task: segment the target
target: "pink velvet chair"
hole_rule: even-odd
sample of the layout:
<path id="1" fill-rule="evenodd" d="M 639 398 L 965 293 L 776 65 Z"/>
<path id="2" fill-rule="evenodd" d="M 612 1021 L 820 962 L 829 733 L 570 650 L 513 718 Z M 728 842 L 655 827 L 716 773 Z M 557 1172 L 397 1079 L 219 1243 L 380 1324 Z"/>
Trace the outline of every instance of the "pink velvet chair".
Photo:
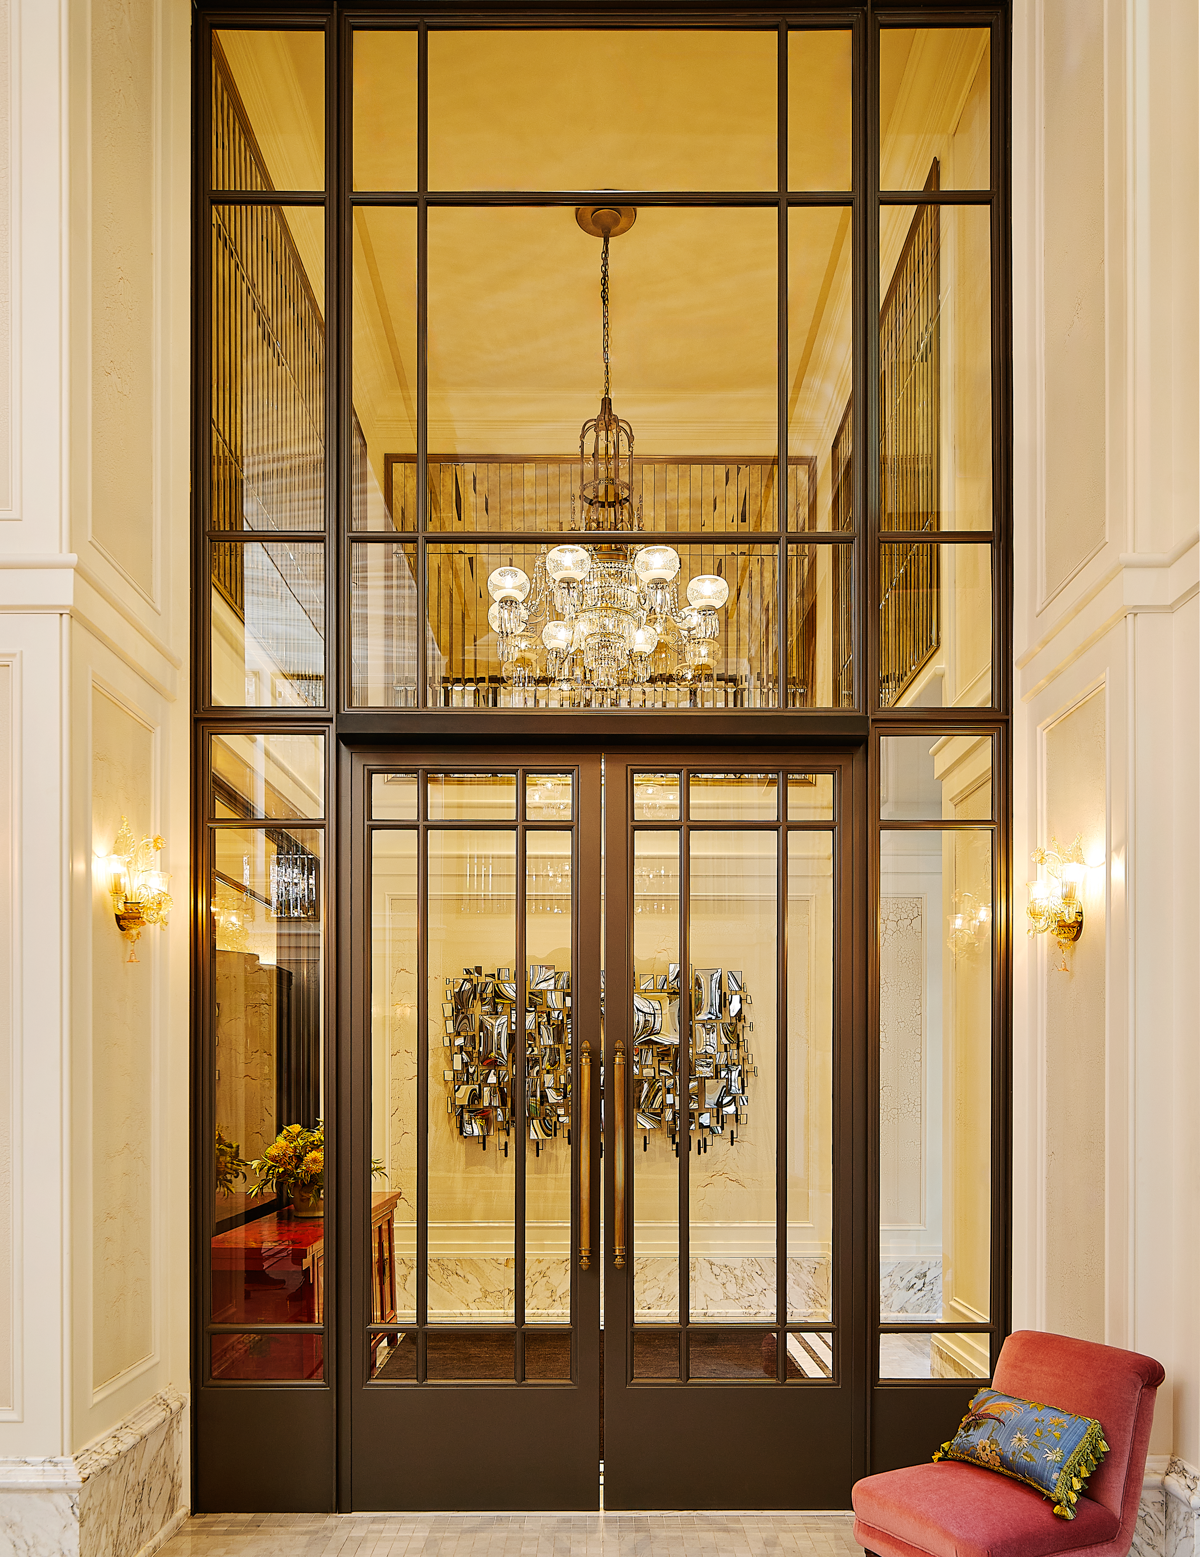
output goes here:
<path id="1" fill-rule="evenodd" d="M 1051 1503 L 1035 1490 L 988 1470 L 956 1461 L 929 1462 L 867 1477 L 853 1487 L 854 1539 L 875 1557 L 1041 1557 L 1086 1550 L 1087 1557 L 1127 1557 L 1137 1514 L 1156 1395 L 1165 1373 L 1158 1361 L 1136 1353 L 1051 1334 L 1025 1331 L 1012 1334 L 1003 1345 L 991 1384 L 1000 1393 L 1044 1403 L 1099 1420 L 1110 1448 L 1079 1500 L 1073 1522 L 1054 1515 Z"/>

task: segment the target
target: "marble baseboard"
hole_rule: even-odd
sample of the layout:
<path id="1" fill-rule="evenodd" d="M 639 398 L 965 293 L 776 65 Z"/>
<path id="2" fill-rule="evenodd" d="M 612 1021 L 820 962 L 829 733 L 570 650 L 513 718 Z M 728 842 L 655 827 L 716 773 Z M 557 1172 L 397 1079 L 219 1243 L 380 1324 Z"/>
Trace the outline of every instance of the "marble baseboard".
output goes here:
<path id="1" fill-rule="evenodd" d="M 70 1458 L 34 1460 L 0 1459 L 0 1553 L 19 1553 L 23 1557 L 151 1557 L 179 1527 L 187 1513 L 182 1504 L 184 1397 L 174 1389 L 158 1393 L 109 1433 Z"/>
<path id="2" fill-rule="evenodd" d="M 1200 1471 L 1177 1457 L 1158 1457 L 1148 1460 L 1139 1511 L 1131 1549 L 1132 1557 L 1197 1557 L 1200 1552 Z"/>

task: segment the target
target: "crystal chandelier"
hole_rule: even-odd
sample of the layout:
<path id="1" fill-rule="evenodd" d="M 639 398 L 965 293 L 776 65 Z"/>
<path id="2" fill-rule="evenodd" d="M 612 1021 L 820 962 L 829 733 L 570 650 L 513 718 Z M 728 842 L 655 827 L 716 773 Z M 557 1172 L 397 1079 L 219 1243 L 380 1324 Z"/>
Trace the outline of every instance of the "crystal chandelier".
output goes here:
<path id="1" fill-rule="evenodd" d="M 497 634 L 503 674 L 515 689 L 557 688 L 563 702 L 606 707 L 636 687 L 652 702 L 664 688 L 690 688 L 717 669 L 718 613 L 729 597 L 726 581 L 715 573 L 696 576 L 686 584 L 686 605 L 680 605 L 680 554 L 667 543 L 639 545 L 619 540 L 621 532 L 642 532 L 641 503 L 634 498 L 633 429 L 613 411 L 610 389 L 609 240 L 631 228 L 637 215 L 633 207 L 589 206 L 575 212 L 581 228 L 602 240 L 601 286 L 604 389 L 598 414 L 584 423 L 580 433 L 579 524 L 575 530 L 575 492 L 572 496 L 573 533 L 597 533 L 594 542 L 568 542 L 539 550 L 533 577 L 511 563 L 497 568 L 488 577 L 490 627 Z"/>

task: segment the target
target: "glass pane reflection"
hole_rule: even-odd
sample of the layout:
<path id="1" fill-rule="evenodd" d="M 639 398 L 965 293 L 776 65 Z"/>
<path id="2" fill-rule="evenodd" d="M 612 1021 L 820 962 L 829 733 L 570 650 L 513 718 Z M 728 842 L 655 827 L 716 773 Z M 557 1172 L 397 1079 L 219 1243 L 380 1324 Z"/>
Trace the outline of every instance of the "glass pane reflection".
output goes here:
<path id="1" fill-rule="evenodd" d="M 324 545 L 298 542 L 258 543 L 221 542 L 211 545 L 211 696 L 214 706 L 321 706 L 325 700 L 324 582 Z"/>
<path id="2" fill-rule="evenodd" d="M 416 820 L 418 803 L 418 782 L 416 773 L 378 773 L 372 776 L 372 791 L 371 812 L 374 820 Z"/>
<path id="3" fill-rule="evenodd" d="M 705 820 L 775 820 L 778 814 L 778 780 L 776 774 L 713 773 L 709 774 L 692 774 L 689 781 L 689 816 L 692 821 Z"/>
<path id="4" fill-rule="evenodd" d="M 526 836 L 526 971 L 526 1107 L 527 1111 L 525 1313 L 530 1322 L 569 1321 L 571 1316 L 573 996 L 573 907 L 575 886 L 571 831 L 527 831 Z"/>
<path id="5" fill-rule="evenodd" d="M 766 1344 L 775 1340 L 774 1333 L 751 1329 L 707 1330 L 692 1326 L 687 1333 L 689 1379 L 732 1379 L 761 1382 L 774 1375 L 772 1348 Z M 763 1365 L 770 1356 L 772 1364 L 769 1375 Z"/>
<path id="6" fill-rule="evenodd" d="M 990 1310 L 992 983 L 992 835 L 989 828 L 962 830 L 883 830 L 881 837 L 879 1072 L 880 1318 L 901 1322 L 924 1315 L 949 1323 L 987 1320 Z"/>
<path id="7" fill-rule="evenodd" d="M 934 820 L 946 818 L 982 820 L 992 819 L 993 738 L 989 735 L 943 733 L 939 731 L 925 736 L 882 737 L 880 751 L 880 814 L 884 820 Z"/>
<path id="8" fill-rule="evenodd" d="M 319 1381 L 323 1376 L 323 1336 L 319 1333 L 290 1332 L 281 1334 L 259 1333 L 224 1333 L 211 1336 L 211 1375 L 216 1380 L 243 1380 L 266 1381 L 293 1380 Z"/>
<path id="9" fill-rule="evenodd" d="M 986 545 L 933 545 L 898 541 L 880 546 L 879 665 L 879 699 L 881 707 L 962 706 L 986 707 L 993 702 L 992 665 L 992 600 L 991 549 Z"/>
<path id="10" fill-rule="evenodd" d="M 515 29 L 436 31 L 429 35 L 430 187 L 447 190 L 592 189 L 765 190 L 776 188 L 776 34 L 772 31 Z"/>
<path id="11" fill-rule="evenodd" d="M 673 830 L 660 832 L 640 831 L 633 835 L 633 1045 L 629 1066 L 632 1103 L 630 1113 L 633 1141 L 633 1307 L 635 1320 L 677 1321 L 679 1317 L 679 1119 L 678 1105 L 680 1032 L 679 897 L 680 836 Z"/>
<path id="12" fill-rule="evenodd" d="M 417 46 L 415 30 L 357 29 L 352 34 L 354 71 L 353 136 L 354 160 L 353 189 L 371 191 L 415 189 L 416 182 L 416 96 Z"/>
<path id="13" fill-rule="evenodd" d="M 252 818 L 319 819 L 324 815 L 324 738 L 319 735 L 287 734 L 269 735 L 228 732 L 212 736 L 210 748 L 213 815 L 217 819 Z"/>
<path id="14" fill-rule="evenodd" d="M 513 1063 L 516 1034 L 516 833 L 510 829 L 476 830 L 448 828 L 428 832 L 429 1113 L 428 1118 L 428 1311 L 431 1320 L 482 1323 L 513 1320 L 515 1299 L 515 1181 Z M 507 778 L 511 814 L 515 813 L 515 778 L 500 775 L 495 782 L 498 790 Z M 487 798 L 488 776 L 477 775 L 478 794 Z M 512 1338 L 508 1342 L 507 1377 L 513 1377 Z M 469 1366 L 484 1365 L 468 1346 Z M 444 1366 L 457 1366 L 450 1346 Z M 431 1350 L 428 1376 L 436 1376 Z"/>
<path id="15" fill-rule="evenodd" d="M 791 28 L 788 37 L 789 97 L 788 134 L 788 187 L 795 191 L 850 189 L 852 138 L 852 33 L 848 30 L 823 30 Z"/>
<path id="16" fill-rule="evenodd" d="M 633 1378 L 640 1380 L 671 1380 L 680 1378 L 680 1360 L 681 1332 L 674 1330 L 659 1331 L 639 1328 L 633 1332 Z"/>
<path id="17" fill-rule="evenodd" d="M 880 213 L 880 284 L 882 300 L 879 325 L 880 441 L 880 530 L 988 530 L 992 528 L 991 212 L 986 206 L 884 206 Z"/>
<path id="18" fill-rule="evenodd" d="M 482 1381 L 512 1381 L 515 1376 L 515 1332 L 510 1329 L 473 1331 L 463 1330 L 446 1332 L 430 1331 L 426 1337 L 426 1354 L 427 1378 L 431 1381 L 471 1380 Z"/>
<path id="19" fill-rule="evenodd" d="M 296 1162 L 291 1143 L 298 1129 L 320 1135 L 322 1117 L 321 874 L 322 836 L 320 830 L 220 827 L 212 830 L 213 872 L 210 887 L 214 1018 L 215 1218 L 212 1242 L 212 1318 L 218 1322 L 277 1323 L 316 1322 L 323 1311 L 322 1148 L 306 1138 L 303 1159 Z"/>
<path id="20" fill-rule="evenodd" d="M 791 830 L 787 835 L 787 1206 L 787 1319 L 818 1320 L 832 1318 L 833 1140 L 834 960 L 833 832 Z"/>
<path id="21" fill-rule="evenodd" d="M 850 530 L 854 529 L 851 403 L 853 338 L 852 253 L 852 217 L 849 208 L 795 209 L 789 213 L 788 263 L 789 267 L 788 527 L 797 530 Z"/>
<path id="22" fill-rule="evenodd" d="M 776 1173 L 776 1031 L 778 834 L 772 829 L 725 832 L 692 830 L 689 836 L 689 944 L 692 973 L 691 1005 L 690 1114 L 694 1139 L 687 1157 L 690 1164 L 690 1318 L 774 1320 L 777 1314 Z"/>
<path id="23" fill-rule="evenodd" d="M 417 942 L 418 920 L 417 873 L 418 835 L 415 829 L 378 830 L 371 835 L 371 1000 L 372 1022 L 371 1081 L 371 1159 L 383 1165 L 383 1174 L 373 1174 L 371 1232 L 368 1256 L 372 1323 L 386 1323 L 395 1318 L 412 1323 L 417 1319 L 418 1043 L 417 986 Z"/>
<path id="24" fill-rule="evenodd" d="M 955 1378 L 987 1380 L 990 1376 L 990 1335 L 983 1333 L 911 1332 L 882 1334 L 879 1338 L 879 1375 L 881 1379 Z"/>
<path id="25" fill-rule="evenodd" d="M 918 189 L 924 187 L 935 158 L 941 187 L 947 189 L 987 189 L 990 184 L 990 34 L 987 28 L 885 28 L 880 32 L 879 65 L 880 185 L 881 189 Z"/>
<path id="26" fill-rule="evenodd" d="M 820 774 L 789 773 L 787 779 L 787 813 L 789 821 L 834 820 L 834 776 L 828 773 Z"/>
<path id="27" fill-rule="evenodd" d="M 324 36 L 321 31 L 220 29 L 213 32 L 213 108 L 212 185 L 214 189 L 322 190 L 325 185 L 325 81 Z"/>

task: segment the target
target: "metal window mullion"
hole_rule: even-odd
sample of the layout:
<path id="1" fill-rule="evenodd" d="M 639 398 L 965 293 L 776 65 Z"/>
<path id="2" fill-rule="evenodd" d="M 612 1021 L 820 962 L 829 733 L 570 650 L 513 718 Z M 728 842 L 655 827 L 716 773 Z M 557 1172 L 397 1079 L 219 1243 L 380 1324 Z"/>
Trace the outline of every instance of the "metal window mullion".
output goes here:
<path id="1" fill-rule="evenodd" d="M 417 275 L 416 322 L 417 344 L 416 490 L 417 572 L 416 586 L 417 596 L 416 629 L 419 638 L 416 655 L 417 709 L 430 707 L 428 635 L 428 571 L 426 533 L 428 529 L 428 81 L 428 27 L 422 20 L 417 27 Z"/>
<path id="2" fill-rule="evenodd" d="M 779 190 L 777 280 L 777 388 L 776 525 L 780 535 L 778 551 L 776 590 L 778 618 L 776 626 L 777 648 L 775 706 L 786 711 L 790 701 L 786 532 L 789 527 L 791 494 L 790 485 L 788 403 L 789 382 L 788 273 L 789 206 L 787 201 L 788 165 L 788 26 L 781 20 L 778 31 L 777 77 L 777 145 Z"/>
<path id="3" fill-rule="evenodd" d="M 787 1099 L 788 1077 L 788 943 L 790 924 L 788 888 L 788 831 L 784 825 L 776 828 L 777 852 L 777 980 L 776 1013 L 777 1081 L 776 1116 L 776 1253 L 777 1314 L 776 1377 L 779 1382 L 786 1382 L 786 1340 L 783 1331 L 788 1319 L 787 1294 L 788 1250 L 788 1167 L 789 1151 Z M 786 769 L 781 772 L 779 792 L 782 812 L 786 816 Z"/>
<path id="4" fill-rule="evenodd" d="M 679 977 L 679 1044 L 677 1116 L 679 1215 L 679 1310 L 681 1330 L 681 1380 L 688 1378 L 687 1328 L 690 1323 L 690 1176 L 691 1154 L 690 1105 L 692 1019 L 691 1015 L 690 924 L 690 827 L 686 819 L 690 815 L 688 773 L 681 773 L 681 812 L 685 819 L 679 829 Z"/>
<path id="5" fill-rule="evenodd" d="M 527 955 L 526 936 L 527 914 L 526 893 L 527 877 L 526 834 L 523 824 L 516 827 L 516 849 L 514 891 L 516 982 L 516 1032 L 513 1037 L 514 1062 L 509 1114 L 515 1130 L 514 1157 L 514 1322 L 516 1329 L 514 1353 L 515 1380 L 519 1383 L 524 1380 L 524 1352 L 526 1237 L 526 1063 Z M 524 814 L 524 769 L 519 769 L 517 779 L 519 816 Z"/>
<path id="6" fill-rule="evenodd" d="M 428 1086 L 428 837 L 427 827 L 418 824 L 417 938 L 417 1112 L 417 1298 L 417 1381 L 422 1384 L 426 1379 L 426 1328 L 428 1324 L 428 1187 L 429 1173 Z M 418 784 L 418 816 L 426 816 L 427 775 L 421 771 Z"/>

